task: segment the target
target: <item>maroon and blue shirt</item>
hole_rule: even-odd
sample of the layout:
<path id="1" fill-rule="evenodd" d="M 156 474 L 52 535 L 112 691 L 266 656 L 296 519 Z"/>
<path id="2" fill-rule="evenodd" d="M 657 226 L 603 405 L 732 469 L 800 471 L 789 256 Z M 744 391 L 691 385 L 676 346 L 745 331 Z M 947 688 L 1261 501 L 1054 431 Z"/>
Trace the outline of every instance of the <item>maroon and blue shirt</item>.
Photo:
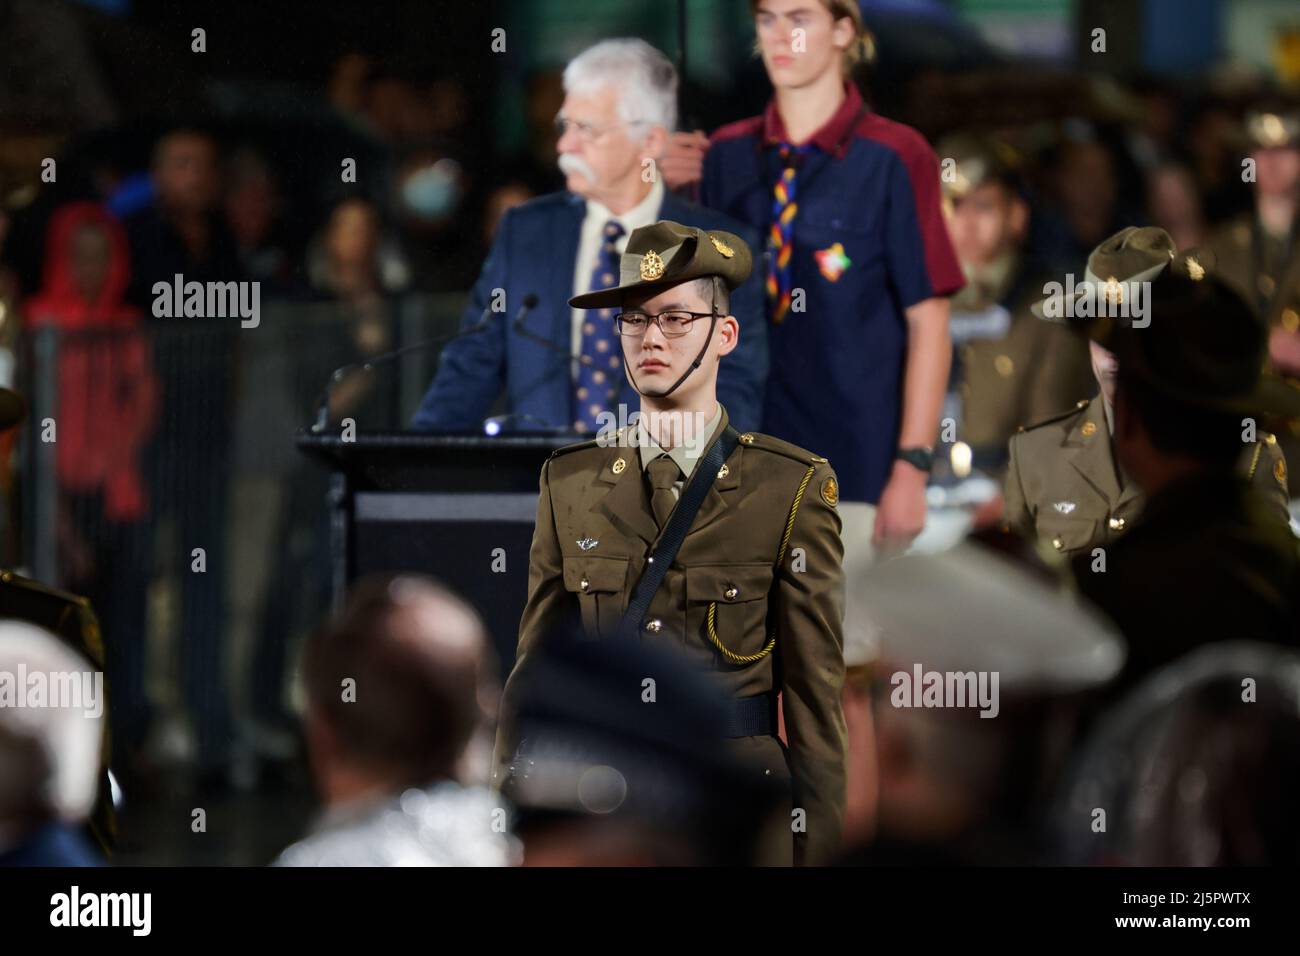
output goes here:
<path id="1" fill-rule="evenodd" d="M 907 337 L 905 309 L 926 299 L 954 294 L 965 283 L 942 216 L 939 168 L 936 155 L 919 132 L 867 110 L 855 86 L 848 84 L 840 110 L 808 141 L 814 145 L 798 166 L 797 211 L 793 225 L 792 288 L 803 292 L 803 311 L 791 310 L 779 324 L 769 322 L 770 367 L 761 430 L 827 457 L 837 471 L 842 499 L 877 503 L 892 468 L 900 430 Z M 712 135 L 701 184 L 702 203 L 755 226 L 767 238 L 773 212 L 773 188 L 783 169 L 779 146 L 787 138 L 774 99 L 763 115 L 724 126 Z M 755 257 L 755 268 L 766 270 L 770 249 Z"/>

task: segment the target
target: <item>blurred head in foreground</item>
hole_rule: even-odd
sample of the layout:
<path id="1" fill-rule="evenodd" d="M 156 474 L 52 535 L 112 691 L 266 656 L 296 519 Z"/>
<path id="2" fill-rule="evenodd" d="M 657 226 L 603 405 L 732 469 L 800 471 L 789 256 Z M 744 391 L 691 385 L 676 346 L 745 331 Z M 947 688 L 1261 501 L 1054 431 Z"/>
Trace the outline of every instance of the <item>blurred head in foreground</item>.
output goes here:
<path id="1" fill-rule="evenodd" d="M 845 622 L 871 620 L 873 737 L 861 736 L 856 746 L 875 750 L 858 758 L 858 766 L 875 767 L 878 805 L 875 841 L 850 857 L 850 863 L 1014 863 L 1041 859 L 1037 799 L 1050 791 L 1074 732 L 1082 700 L 1118 673 L 1124 658 L 1123 644 L 1111 626 L 1060 594 L 1035 573 L 984 545 L 966 542 L 942 553 L 904 557 L 866 569 L 848 584 L 849 605 Z M 857 664 L 863 638 L 846 630 L 846 663 Z"/>
<path id="2" fill-rule="evenodd" d="M 723 734 L 725 704 L 717 690 L 675 657 L 639 643 L 586 640 L 558 633 L 529 659 L 512 719 L 517 748 L 501 791 L 519 810 L 515 831 L 523 841 L 525 866 L 743 865 L 762 861 L 764 841 L 789 840 L 788 819 L 779 812 L 780 792 L 760 770 L 741 763 L 729 754 Z"/>
<path id="3" fill-rule="evenodd" d="M 308 642 L 303 663 L 307 697 L 306 733 L 313 774 L 326 811 L 309 835 L 280 856 L 280 866 L 506 865 L 513 851 L 506 831 L 504 811 L 498 811 L 492 793 L 476 783 L 486 775 L 489 719 L 495 707 L 496 685 L 481 619 L 461 600 L 433 580 L 406 575 L 363 578 L 353 590 L 344 609 Z"/>
<path id="4" fill-rule="evenodd" d="M 1210 645 L 1151 675 L 1100 719 L 1076 766 L 1054 822 L 1068 864 L 1159 866 L 1297 865 L 1300 861 L 1300 823 L 1295 812 L 1300 790 L 1300 656 L 1294 651 L 1244 642 Z"/>
<path id="5" fill-rule="evenodd" d="M 327 803 L 449 779 L 464 779 L 470 769 L 466 764 L 467 750 L 491 717 L 496 692 L 486 636 L 480 618 L 461 599 L 430 579 L 404 575 L 370 577 L 357 584 L 341 614 L 310 639 L 304 654 L 308 744 L 318 789 Z"/>
<path id="6" fill-rule="evenodd" d="M 103 713 L 105 708 L 103 674 L 95 672 L 91 664 L 49 633 L 23 622 L 0 622 L 0 865 L 80 866 L 102 862 L 79 831 L 93 808 L 97 790 Z"/>

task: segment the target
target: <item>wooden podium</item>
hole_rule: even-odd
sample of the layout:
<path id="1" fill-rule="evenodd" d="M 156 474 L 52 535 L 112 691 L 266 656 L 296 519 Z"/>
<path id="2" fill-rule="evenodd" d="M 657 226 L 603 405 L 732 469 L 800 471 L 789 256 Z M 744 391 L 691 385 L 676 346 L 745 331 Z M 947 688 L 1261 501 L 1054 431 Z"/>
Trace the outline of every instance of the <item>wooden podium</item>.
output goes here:
<path id="1" fill-rule="evenodd" d="M 460 436 L 401 432 L 362 433 L 345 442 L 338 432 L 315 434 L 303 430 L 295 439 L 299 449 L 331 470 L 329 495 L 332 602 L 337 609 L 353 580 L 372 572 L 410 571 L 430 575 L 455 589 L 475 607 L 488 627 L 501 661 L 503 679 L 513 664 L 519 621 L 526 600 L 529 552 L 535 520 L 541 466 L 553 450 L 581 439 L 571 435 Z"/>

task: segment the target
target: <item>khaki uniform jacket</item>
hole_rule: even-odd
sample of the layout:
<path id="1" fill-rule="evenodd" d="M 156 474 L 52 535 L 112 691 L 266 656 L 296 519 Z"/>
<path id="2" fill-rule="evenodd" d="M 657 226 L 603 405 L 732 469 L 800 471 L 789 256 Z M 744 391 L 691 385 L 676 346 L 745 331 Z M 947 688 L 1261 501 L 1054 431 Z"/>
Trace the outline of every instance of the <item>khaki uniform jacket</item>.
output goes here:
<path id="1" fill-rule="evenodd" d="M 1010 442 L 1010 458 L 1004 492 L 1006 520 L 1013 530 L 1049 549 L 1067 556 L 1106 546 L 1125 534 L 1142 508 L 1145 497 L 1132 481 L 1120 487 L 1102 399 L 1080 401 L 1075 409 L 1017 433 Z M 1244 448 L 1239 471 L 1267 501 L 1267 509 L 1275 516 L 1287 521 L 1286 466 L 1274 436 L 1261 434 L 1261 440 Z"/>
<path id="2" fill-rule="evenodd" d="M 675 648 L 718 681 L 726 693 L 735 698 L 780 692 L 788 750 L 776 736 L 733 738 L 728 742 L 761 773 L 789 781 L 793 808 L 805 810 L 806 832 L 792 826 L 791 859 L 796 864 L 825 862 L 837 852 L 845 799 L 846 731 L 840 696 L 844 677 L 842 624 L 844 609 L 841 530 L 836 479 L 829 463 L 791 444 L 761 434 L 745 434 L 727 461 L 704 501 L 640 627 L 641 638 Z M 636 447 L 590 441 L 557 450 L 543 467 L 530 564 L 528 597 L 520 625 L 516 665 L 505 687 L 493 768 L 498 786 L 515 744 L 509 726 L 512 691 L 540 642 L 573 614 L 588 636 L 614 640 L 623 614 L 660 535 Z M 758 658 L 745 662 L 730 661 L 711 639 L 707 619 L 710 606 L 716 609 L 714 636 L 733 655 Z M 783 558 L 777 562 L 797 495 L 799 502 Z M 725 409 L 710 444 L 728 427 Z M 770 636 L 775 638 L 775 649 L 763 655 Z"/>
<path id="3" fill-rule="evenodd" d="M 957 438 L 972 447 L 978 468 L 985 459 L 997 461 L 993 473 L 1000 474 L 1005 460 L 1007 444 L 1017 428 L 1070 409 L 1080 395 L 1088 394 L 1094 384 L 1086 340 L 1063 324 L 1037 319 L 1030 311 L 1030 305 L 1042 297 L 1045 278 L 1022 276 L 1016 278 L 1010 294 L 1010 326 L 1002 338 L 976 338 L 958 345 L 961 374 L 962 417 Z M 954 322 L 958 306 L 954 301 Z"/>
<path id="4" fill-rule="evenodd" d="M 1279 325 L 1291 332 L 1300 331 L 1300 242 L 1293 248 L 1287 261 L 1281 262 L 1284 243 L 1268 240 L 1262 253 L 1254 247 L 1254 214 L 1246 214 L 1224 225 L 1212 234 L 1206 246 L 1214 256 L 1214 271 L 1245 300 L 1257 314 L 1264 304 L 1262 319 L 1269 328 Z M 1278 430 L 1283 453 L 1292 464 L 1300 457 L 1300 420 Z M 1291 497 L 1300 497 L 1300 476 L 1293 473 L 1289 480 Z"/>

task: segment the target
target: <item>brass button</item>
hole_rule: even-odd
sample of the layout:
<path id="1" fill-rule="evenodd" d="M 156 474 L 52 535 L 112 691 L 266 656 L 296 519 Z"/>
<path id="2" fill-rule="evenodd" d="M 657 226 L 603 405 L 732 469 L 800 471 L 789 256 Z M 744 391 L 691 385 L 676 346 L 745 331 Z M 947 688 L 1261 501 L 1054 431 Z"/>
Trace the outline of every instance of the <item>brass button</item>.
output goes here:
<path id="1" fill-rule="evenodd" d="M 742 444 L 749 445 L 753 443 L 754 439 L 754 434 L 746 433 L 739 436 L 739 440 Z"/>
<path id="2" fill-rule="evenodd" d="M 1111 530 L 1119 531 L 1124 529 L 1126 523 L 1124 518 L 1111 517 L 1108 521 L 1108 525 Z"/>
<path id="3" fill-rule="evenodd" d="M 1060 537 L 1056 537 L 1052 539 L 1052 546 L 1057 550 L 1061 550 L 1063 547 L 1063 542 Z"/>
<path id="4" fill-rule="evenodd" d="M 998 354 L 994 360 L 995 369 L 1001 377 L 1008 378 L 1012 376 L 1014 372 L 1014 362 L 1011 357 L 1005 354 Z"/>
<path id="5" fill-rule="evenodd" d="M 1282 311 L 1281 316 L 1281 323 L 1284 329 L 1289 332 L 1295 332 L 1300 330 L 1300 313 L 1295 309 L 1289 308 Z"/>
<path id="6" fill-rule="evenodd" d="M 734 600 L 737 596 L 739 592 L 737 588 L 734 585 L 729 587 L 725 590 L 724 595 L 727 600 Z"/>
<path id="7" fill-rule="evenodd" d="M 1081 432 L 1084 437 L 1090 437 L 1095 434 L 1097 429 L 1095 423 L 1090 421 L 1084 423 L 1081 429 Z"/>
<path id="8" fill-rule="evenodd" d="M 613 474 L 617 475 L 622 473 L 626 467 L 626 460 L 621 457 L 615 461 L 611 467 Z"/>
<path id="9" fill-rule="evenodd" d="M 662 622 L 658 619 L 651 619 L 645 623 L 645 631 L 652 633 L 659 633 L 662 628 Z"/>
<path id="10" fill-rule="evenodd" d="M 579 585 L 581 590 L 586 591 L 589 589 L 590 583 L 588 578 L 584 576 L 581 580 Z"/>
<path id="11" fill-rule="evenodd" d="M 720 479 L 727 477 L 729 473 L 729 469 L 728 465 L 724 463 L 721 467 L 717 474 L 717 478 Z"/>

